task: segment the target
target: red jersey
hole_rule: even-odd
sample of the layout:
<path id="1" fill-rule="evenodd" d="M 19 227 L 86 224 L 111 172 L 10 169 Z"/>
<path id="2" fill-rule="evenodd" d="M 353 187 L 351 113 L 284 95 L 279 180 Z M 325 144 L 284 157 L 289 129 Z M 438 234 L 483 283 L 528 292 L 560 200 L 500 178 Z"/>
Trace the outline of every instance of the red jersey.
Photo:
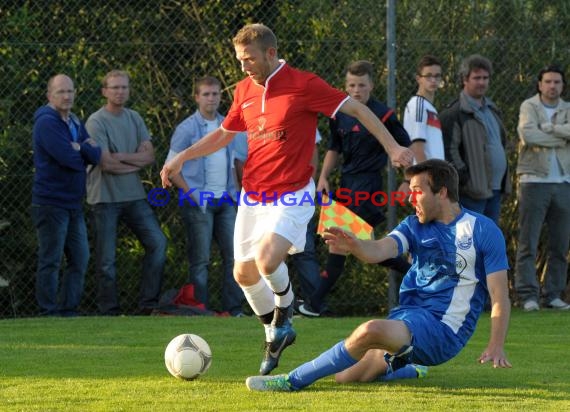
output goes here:
<path id="1" fill-rule="evenodd" d="M 242 185 L 248 195 L 258 201 L 262 201 L 262 193 L 268 200 L 287 192 L 299 190 L 308 184 L 313 171 L 310 163 L 315 145 L 315 133 L 317 126 L 317 114 L 321 113 L 332 118 L 348 96 L 344 93 L 332 87 L 315 74 L 298 70 L 282 62 L 281 66 L 267 78 L 264 86 L 257 84 L 248 77 L 237 84 L 232 105 L 222 125 L 225 130 L 235 132 L 247 131 L 248 157 L 244 167 Z"/>

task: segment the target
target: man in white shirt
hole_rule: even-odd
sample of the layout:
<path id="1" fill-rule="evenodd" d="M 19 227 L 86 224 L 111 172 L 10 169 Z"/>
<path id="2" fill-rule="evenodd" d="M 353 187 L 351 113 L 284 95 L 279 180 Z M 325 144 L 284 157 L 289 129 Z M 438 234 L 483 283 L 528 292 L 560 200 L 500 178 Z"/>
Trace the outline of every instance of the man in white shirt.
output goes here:
<path id="1" fill-rule="evenodd" d="M 412 142 L 410 148 L 414 153 L 416 163 L 432 158 L 445 159 L 443 141 L 440 121 L 438 117 L 438 112 L 433 104 L 436 92 L 442 80 L 442 69 L 441 64 L 436 57 L 429 55 L 425 55 L 420 60 L 417 66 L 416 75 L 416 80 L 418 84 L 418 91 L 407 103 L 404 114 L 404 127 L 408 133 Z"/>

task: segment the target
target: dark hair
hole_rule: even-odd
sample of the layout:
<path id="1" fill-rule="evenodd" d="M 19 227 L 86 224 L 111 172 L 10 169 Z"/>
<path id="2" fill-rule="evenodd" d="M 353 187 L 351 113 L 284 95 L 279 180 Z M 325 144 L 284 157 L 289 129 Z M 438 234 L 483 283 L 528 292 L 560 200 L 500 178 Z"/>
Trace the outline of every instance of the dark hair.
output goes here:
<path id="1" fill-rule="evenodd" d="M 537 77 L 537 82 L 536 89 L 539 94 L 540 92 L 538 88 L 538 83 L 542 81 L 543 75 L 546 73 L 557 73 L 561 75 L 563 84 L 564 86 L 566 85 L 565 74 L 561 67 L 557 65 L 549 65 L 540 70 Z"/>
<path id="2" fill-rule="evenodd" d="M 454 202 L 458 202 L 459 198 L 459 179 L 457 171 L 452 164 L 444 160 L 438 159 L 430 159 L 409 167 L 405 171 L 406 178 L 410 179 L 412 177 L 423 173 L 427 173 L 430 188 L 434 194 L 439 192 L 444 186 L 447 190 L 448 198 Z"/>
<path id="3" fill-rule="evenodd" d="M 474 54 L 467 57 L 461 62 L 459 70 L 459 80 L 462 86 L 464 81 L 468 78 L 470 74 L 473 70 L 480 69 L 484 70 L 488 72 L 490 77 L 492 74 L 492 64 L 490 60 L 478 54 Z"/>
<path id="4" fill-rule="evenodd" d="M 432 55 L 425 55 L 420 58 L 420 59 L 417 65 L 416 70 L 416 74 L 421 75 L 422 69 L 425 67 L 430 66 L 437 65 L 441 67 L 441 63 L 438 58 Z"/>
<path id="5" fill-rule="evenodd" d="M 364 60 L 359 60 L 351 63 L 347 66 L 346 70 L 346 74 L 350 73 L 351 74 L 357 76 L 361 76 L 368 75 L 371 81 L 373 81 L 374 75 L 374 67 L 372 63 L 368 61 Z"/>
<path id="6" fill-rule="evenodd" d="M 264 25 L 259 23 L 249 24 L 240 29 L 234 37 L 232 41 L 234 45 L 248 45 L 255 43 L 260 46 L 263 51 L 265 51 L 270 48 L 274 48 L 277 49 L 277 38 L 271 29 Z"/>
<path id="7" fill-rule="evenodd" d="M 200 87 L 204 85 L 211 86 L 218 86 L 221 90 L 221 83 L 217 78 L 210 76 L 205 76 L 200 78 L 195 81 L 194 90 L 194 94 L 195 96 L 199 94 L 200 92 Z"/>

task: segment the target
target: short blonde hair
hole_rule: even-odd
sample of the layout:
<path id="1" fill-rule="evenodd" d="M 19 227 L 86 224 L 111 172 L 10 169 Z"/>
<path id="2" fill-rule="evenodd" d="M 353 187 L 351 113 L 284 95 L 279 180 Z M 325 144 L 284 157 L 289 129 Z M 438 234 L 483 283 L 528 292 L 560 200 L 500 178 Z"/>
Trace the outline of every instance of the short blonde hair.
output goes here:
<path id="1" fill-rule="evenodd" d="M 240 29 L 233 39 L 232 41 L 234 45 L 248 45 L 254 43 L 260 46 L 263 51 L 272 48 L 277 49 L 277 38 L 271 29 L 264 25 L 259 23 L 249 24 Z"/>
<path id="2" fill-rule="evenodd" d="M 106 88 L 109 79 L 115 77 L 122 77 L 126 78 L 130 81 L 130 77 L 128 73 L 126 71 L 114 69 L 114 70 L 109 71 L 103 78 L 101 82 L 103 88 Z"/>

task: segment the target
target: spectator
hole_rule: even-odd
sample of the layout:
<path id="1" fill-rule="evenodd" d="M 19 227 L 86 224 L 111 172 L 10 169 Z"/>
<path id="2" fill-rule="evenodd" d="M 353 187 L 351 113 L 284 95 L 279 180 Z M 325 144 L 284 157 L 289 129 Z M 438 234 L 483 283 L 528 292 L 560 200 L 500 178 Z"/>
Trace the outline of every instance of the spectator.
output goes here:
<path id="1" fill-rule="evenodd" d="M 423 365 L 439 365 L 455 357 L 467 343 L 474 331 L 488 292 L 492 298 L 491 329 L 487 346 L 478 359 L 479 363 L 491 362 L 495 368 L 510 368 L 504 349 L 510 315 L 507 272 L 508 268 L 505 240 L 499 228 L 490 219 L 461 207 L 458 202 L 458 176 L 456 170 L 444 160 L 431 159 L 409 167 L 405 172 L 415 193 L 415 215 L 408 216 L 388 236 L 376 241 L 358 239 L 352 234 L 337 228 L 328 229 L 324 236 L 330 246 L 353 254 L 365 262 L 374 263 L 410 251 L 414 261 L 402 284 L 400 296 L 400 306 L 392 310 L 386 319 L 368 321 L 357 327 L 347 339 L 338 343 L 314 359 L 283 375 L 250 377 L 245 381 L 248 389 L 258 391 L 294 391 L 303 389 L 319 379 L 335 373 L 337 382 L 366 382 L 423 377 L 427 371 Z"/>
<path id="2" fill-rule="evenodd" d="M 517 173 L 520 183 L 518 196 L 519 222 L 519 232 L 516 264 L 515 287 L 525 312 L 539 310 L 540 285 L 536 271 L 536 255 L 542 225 L 546 222 L 548 237 L 547 249 L 548 260 L 542 293 L 546 307 L 564 310 L 570 310 L 570 304 L 562 300 L 561 296 L 566 286 L 568 263 L 567 259 L 570 237 L 570 104 L 560 98 L 566 82 L 564 71 L 556 66 L 548 66 L 538 73 L 537 94 L 523 102 L 520 108 L 518 131 L 520 140 Z"/>
<path id="3" fill-rule="evenodd" d="M 234 243 L 235 275 L 249 303 L 265 329 L 265 352 L 260 368 L 260 374 L 267 374 L 277 367 L 282 351 L 296 340 L 296 333 L 292 325 L 293 304 L 294 298 L 287 267 L 284 261 L 287 254 L 302 251 L 306 240 L 307 223 L 314 214 L 314 205 L 301 201 L 305 195 L 315 195 L 310 160 L 314 152 L 313 133 L 317 126 L 317 117 L 319 112 L 331 117 L 340 111 L 359 118 L 385 147 L 395 166 L 406 166 L 414 159 L 411 151 L 398 145 L 381 124 L 366 107 L 333 88 L 316 75 L 295 69 L 278 58 L 277 39 L 271 29 L 261 24 L 248 24 L 241 29 L 233 39 L 235 55 L 247 77 L 237 84 L 232 105 L 220 128 L 210 133 L 197 144 L 185 150 L 165 164 L 161 172 L 162 185 L 166 187 L 171 185 L 169 178 L 172 174 L 178 174 L 184 162 L 216 151 L 230 142 L 237 132 L 248 131 L 248 159 L 244 168 L 243 184 L 248 200 L 240 203 L 237 216 Z M 286 204 L 278 199 L 285 194 L 289 195 Z"/>
<path id="4" fill-rule="evenodd" d="M 343 113 L 338 113 L 335 118 L 330 120 L 331 137 L 328 150 L 325 156 L 316 192 L 324 191 L 332 195 L 328 178 L 338 163 L 341 153 L 343 158 L 340 187 L 344 190 L 349 190 L 351 199 L 347 207 L 375 228 L 385 219 L 382 209 L 369 200 L 355 200 L 356 192 L 366 192 L 371 193 L 383 191 L 382 171 L 386 167 L 388 156 L 383 147 L 358 119 Z M 345 75 L 345 89 L 351 98 L 367 106 L 385 125 L 387 129 L 399 144 L 406 147 L 410 145 L 409 136 L 397 118 L 393 110 L 372 97 L 374 72 L 372 63 L 365 61 L 355 61 L 348 66 Z M 320 280 L 319 286 L 315 292 L 299 306 L 298 311 L 305 316 L 314 317 L 320 316 L 326 297 L 343 272 L 346 256 L 334 253 L 329 254 L 324 273 Z M 409 269 L 409 263 L 400 257 L 381 262 L 381 265 L 394 269 L 403 274 Z"/>
<path id="5" fill-rule="evenodd" d="M 208 276 L 212 239 L 216 240 L 222 259 L 222 310 L 233 316 L 242 316 L 242 303 L 245 299 L 242 291 L 233 276 L 234 254 L 233 242 L 237 196 L 237 183 L 233 171 L 234 165 L 232 161 L 235 156 L 234 142 L 207 156 L 189 161 L 185 163 L 180 174 L 171 177 L 172 183 L 185 193 L 193 192 L 189 195 L 194 203 L 186 202 L 178 208 L 185 226 L 189 267 L 188 282 L 194 285 L 195 298 L 209 308 L 210 304 L 208 293 Z M 224 118 L 218 111 L 221 99 L 221 82 L 213 77 L 208 76 L 198 79 L 195 84 L 194 98 L 198 106 L 197 111 L 177 126 L 171 140 L 167 161 L 180 152 L 196 143 L 209 132 L 218 128 Z"/>
<path id="6" fill-rule="evenodd" d="M 463 206 L 473 211 L 486 215 L 497 223 L 499 222 L 502 194 L 510 194 L 511 186 L 505 148 L 507 144 L 506 133 L 498 108 L 486 95 L 492 73 L 492 66 L 489 60 L 479 55 L 471 55 L 463 60 L 460 66 L 459 74 L 463 89 L 458 98 L 442 111 L 440 116 L 445 147 L 446 157 L 457 168 L 460 179 L 460 201 Z"/>
<path id="7" fill-rule="evenodd" d="M 86 129 L 75 114 L 71 112 L 75 96 L 73 80 L 64 74 L 58 74 L 49 79 L 47 86 L 47 94 L 48 104 L 39 108 L 34 114 L 33 141 L 33 155 L 35 171 L 32 192 L 32 216 L 38 238 L 38 263 L 36 277 L 36 298 L 42 316 L 77 316 L 84 287 L 84 280 L 89 258 L 89 249 L 83 209 L 83 200 L 85 195 L 86 169 L 88 164 L 98 164 L 101 159 L 101 150 L 88 135 Z M 62 259 L 65 254 L 66 264 L 60 283 L 59 275 Z"/>
<path id="8" fill-rule="evenodd" d="M 161 288 L 165 260 L 166 240 L 154 213 L 147 201 L 145 192 L 138 171 L 155 162 L 154 151 L 149 132 L 141 116 L 135 111 L 125 107 L 130 93 L 129 76 L 125 71 L 113 70 L 105 75 L 102 82 L 102 93 L 106 100 L 106 104 L 87 119 L 86 127 L 90 135 L 101 146 L 103 153 L 109 153 L 111 160 L 105 167 L 97 166 L 89 174 L 87 181 L 87 201 L 93 208 L 95 228 L 95 242 L 97 289 L 97 305 L 101 315 L 117 315 L 121 313 L 117 287 L 116 258 L 117 226 L 120 221 L 124 222 L 132 231 L 143 245 L 145 252 L 143 260 L 137 314 L 150 314 L 157 304 Z"/>
<path id="9" fill-rule="evenodd" d="M 440 121 L 438 117 L 438 113 L 433 103 L 435 98 L 435 94 L 442 80 L 442 69 L 441 64 L 436 57 L 429 55 L 425 55 L 420 60 L 417 66 L 416 73 L 416 81 L 418 85 L 417 93 L 407 103 L 404 114 L 404 127 L 408 133 L 412 142 L 410 148 L 414 153 L 416 162 L 420 162 L 432 158 L 441 159 L 445 158 L 443 141 Z"/>

